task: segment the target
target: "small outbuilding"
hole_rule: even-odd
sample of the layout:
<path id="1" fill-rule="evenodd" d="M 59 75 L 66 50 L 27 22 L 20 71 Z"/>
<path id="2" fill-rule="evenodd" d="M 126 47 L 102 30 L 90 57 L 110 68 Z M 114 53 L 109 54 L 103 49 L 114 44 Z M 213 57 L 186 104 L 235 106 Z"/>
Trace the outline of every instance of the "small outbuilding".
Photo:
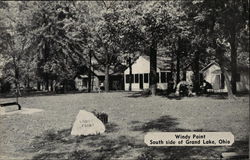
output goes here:
<path id="1" fill-rule="evenodd" d="M 75 88 L 80 91 L 83 91 L 89 89 L 87 88 L 91 87 L 91 90 L 94 91 L 99 91 L 104 89 L 105 72 L 103 70 L 99 69 L 92 69 L 91 72 L 91 86 L 90 86 L 89 85 L 88 80 L 89 80 L 87 71 L 81 74 L 76 75 L 74 80 L 75 82 Z M 110 69 L 109 82 L 110 80 L 109 88 L 111 90 L 124 90 L 123 81 L 123 72 L 121 71 L 115 71 L 112 69 Z"/>
<path id="2" fill-rule="evenodd" d="M 224 75 L 222 74 L 220 66 L 215 62 L 212 62 L 209 64 L 200 71 L 202 72 L 200 72 L 203 77 L 202 78 L 206 81 L 212 85 L 214 93 L 215 92 L 227 92 L 227 88 L 225 84 L 226 84 Z M 245 65 L 239 64 L 238 65 L 237 81 L 236 83 L 238 92 L 248 92 L 249 90 L 249 67 Z M 231 80 L 231 71 L 227 69 L 228 74 L 229 76 L 229 80 Z"/>

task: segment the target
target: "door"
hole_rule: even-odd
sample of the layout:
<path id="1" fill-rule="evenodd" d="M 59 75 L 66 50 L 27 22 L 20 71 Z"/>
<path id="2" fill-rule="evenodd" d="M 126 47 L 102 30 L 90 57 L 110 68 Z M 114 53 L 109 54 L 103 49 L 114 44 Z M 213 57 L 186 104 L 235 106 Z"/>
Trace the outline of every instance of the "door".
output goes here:
<path id="1" fill-rule="evenodd" d="M 220 81 L 221 83 L 220 75 L 215 75 L 214 84 L 213 85 L 213 89 L 217 90 L 220 89 Z"/>
<path id="2" fill-rule="evenodd" d="M 143 89 L 143 74 L 140 74 L 140 78 L 139 85 L 140 89 Z"/>

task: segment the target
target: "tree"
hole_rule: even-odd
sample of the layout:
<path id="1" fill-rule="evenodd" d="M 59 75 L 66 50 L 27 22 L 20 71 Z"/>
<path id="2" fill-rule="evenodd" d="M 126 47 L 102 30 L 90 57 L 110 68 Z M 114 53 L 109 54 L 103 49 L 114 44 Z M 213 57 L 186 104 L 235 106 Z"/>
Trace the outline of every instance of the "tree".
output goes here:
<path id="1" fill-rule="evenodd" d="M 227 56 L 218 52 L 224 51 L 223 46 L 228 43 L 230 44 L 231 70 L 231 85 L 227 83 L 228 93 L 229 97 L 233 97 L 232 94 L 235 94 L 237 90 L 236 87 L 237 65 L 238 54 L 237 51 L 239 45 L 246 46 L 241 44 L 240 43 L 242 38 L 241 33 L 247 28 L 249 19 L 248 18 L 249 11 L 248 10 L 249 5 L 249 1 L 235 1 L 229 0 L 215 1 L 210 1 L 204 0 L 200 1 L 193 1 L 189 3 L 196 8 L 195 13 L 196 20 L 201 22 L 206 25 L 205 29 L 209 31 L 210 45 L 216 52 L 216 56 L 218 60 L 220 65 L 225 65 L 225 62 L 220 62 L 225 60 L 224 56 Z M 223 45 L 218 45 L 217 41 L 223 42 Z M 222 69 L 226 66 L 221 66 Z M 221 48 L 223 49 L 218 49 Z"/>
<path id="2" fill-rule="evenodd" d="M 79 65 L 86 63 L 87 54 L 85 49 L 87 41 L 87 37 L 88 33 L 85 24 L 85 19 L 79 14 L 77 14 L 79 10 L 76 9 L 75 2 L 37 2 L 36 9 L 32 16 L 33 22 L 32 20 L 31 33 L 34 38 L 34 45 L 37 46 L 36 50 L 38 51 L 36 56 L 37 58 L 38 74 L 46 83 L 46 89 L 48 90 L 49 83 L 49 79 L 53 80 L 53 79 L 60 83 L 64 83 L 64 87 L 66 90 L 66 83 L 68 79 L 72 79 L 76 72 Z"/>
<path id="3" fill-rule="evenodd" d="M 115 66 L 119 63 L 120 63 L 119 59 L 121 46 L 121 36 L 120 38 L 121 32 L 120 34 L 121 23 L 119 20 L 119 14 L 117 11 L 117 7 L 114 2 L 104 2 L 102 5 L 102 10 L 101 14 L 97 20 L 96 25 L 94 29 L 92 37 L 94 57 L 96 58 L 100 65 L 102 65 L 105 69 L 105 80 L 104 84 L 105 90 L 107 93 L 109 90 L 109 74 L 111 66 Z"/>
<path id="4" fill-rule="evenodd" d="M 247 0 L 243 0 L 241 1 L 225 1 L 222 5 L 222 10 L 223 11 L 219 12 L 218 23 L 220 26 L 222 31 L 223 31 L 225 38 L 229 40 L 228 41 L 230 45 L 231 55 L 231 82 L 232 90 L 233 94 L 236 94 L 237 90 L 236 80 L 237 78 L 237 59 L 238 55 L 237 50 L 240 40 L 240 34 L 247 24 L 249 20 L 249 1 Z"/>
<path id="5" fill-rule="evenodd" d="M 163 43 L 165 38 L 169 36 L 174 29 L 175 31 L 176 24 L 174 23 L 178 20 L 182 13 L 178 8 L 178 3 L 169 1 L 165 2 L 155 2 L 151 1 L 153 2 L 141 2 L 142 4 L 138 6 L 136 14 L 136 18 L 134 19 L 134 23 L 138 24 L 144 34 L 144 41 L 147 49 L 149 49 L 150 53 L 150 87 L 152 95 L 156 95 L 157 81 L 157 75 L 156 71 L 157 65 L 157 52 L 158 46 L 159 46 Z"/>
<path id="6" fill-rule="evenodd" d="M 28 14 L 29 14 L 29 11 L 24 9 L 23 6 L 27 3 L 23 2 L 13 3 L 13 2 L 6 3 L 6 6 L 3 8 L 1 8 L 1 15 L 4 17 L 1 17 L 0 21 L 3 25 L 4 30 L 2 30 L 1 47 L 1 52 L 2 56 L 5 60 L 4 75 L 7 78 L 11 81 L 15 81 L 14 82 L 17 91 L 20 95 L 20 83 L 23 78 L 24 73 L 28 73 L 25 70 L 25 62 L 24 58 L 29 55 L 25 55 L 25 51 L 26 51 L 30 43 L 30 37 L 28 36 L 26 27 L 29 25 L 29 18 L 28 18 L 23 15 Z"/>
<path id="7" fill-rule="evenodd" d="M 136 23 L 134 23 L 134 21 L 133 17 L 134 17 L 136 13 L 136 9 L 140 3 L 134 2 L 123 2 L 116 5 L 120 7 L 118 7 L 117 12 L 119 12 L 120 16 L 119 15 L 119 20 L 121 24 L 120 33 L 120 59 L 124 60 L 128 63 L 126 63 L 129 68 L 129 91 L 133 90 L 132 89 L 132 64 L 145 49 L 143 44 L 144 40 L 143 34 L 139 28 L 138 28 Z"/>

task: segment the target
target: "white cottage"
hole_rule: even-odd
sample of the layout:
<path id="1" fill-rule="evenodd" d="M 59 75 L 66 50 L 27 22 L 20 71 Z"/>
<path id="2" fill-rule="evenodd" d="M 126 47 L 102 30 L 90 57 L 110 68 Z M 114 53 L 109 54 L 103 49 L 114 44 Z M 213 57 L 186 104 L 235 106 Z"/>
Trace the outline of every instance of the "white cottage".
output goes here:
<path id="1" fill-rule="evenodd" d="M 142 90 L 150 88 L 149 87 L 149 81 L 150 65 L 150 61 L 149 56 L 140 56 L 132 65 L 132 88 L 131 86 L 132 91 L 138 91 Z M 158 75 L 157 82 L 158 80 L 157 87 L 159 89 L 167 89 L 168 83 L 171 79 L 170 64 L 171 59 L 168 57 L 157 57 L 157 77 Z M 124 72 L 124 82 L 125 90 L 129 91 L 129 68 L 127 68 Z"/>
<path id="2" fill-rule="evenodd" d="M 201 70 L 201 73 L 203 77 L 203 79 L 210 83 L 212 85 L 214 92 L 227 92 L 227 88 L 225 84 L 225 79 L 218 64 L 216 62 L 212 62 Z M 244 92 L 249 91 L 249 69 L 247 66 L 241 65 L 239 63 L 238 68 L 237 81 L 236 83 L 238 92 Z M 229 71 L 229 80 L 231 80 L 231 74 Z"/>
<path id="3" fill-rule="evenodd" d="M 121 66 L 122 69 L 117 71 L 112 68 L 110 69 L 109 82 L 110 82 L 109 84 L 110 90 L 122 90 L 124 89 L 123 82 L 123 76 L 124 66 Z M 90 86 L 92 91 L 99 91 L 100 89 L 103 90 L 104 88 L 105 73 L 103 70 L 99 69 L 94 69 L 96 70 L 92 70 L 91 82 L 91 86 Z M 83 73 L 76 76 L 74 80 L 75 82 L 75 88 L 80 91 L 83 91 L 88 89 L 89 88 L 88 77 L 88 73 L 86 72 L 84 73 L 83 71 Z"/>
<path id="4" fill-rule="evenodd" d="M 74 80 L 75 82 L 75 88 L 79 91 L 83 91 L 88 89 L 89 88 L 88 77 L 87 75 L 77 75 Z M 95 75 L 91 77 L 91 89 L 95 91 L 99 89 L 100 87 L 100 82 L 97 76 Z"/>

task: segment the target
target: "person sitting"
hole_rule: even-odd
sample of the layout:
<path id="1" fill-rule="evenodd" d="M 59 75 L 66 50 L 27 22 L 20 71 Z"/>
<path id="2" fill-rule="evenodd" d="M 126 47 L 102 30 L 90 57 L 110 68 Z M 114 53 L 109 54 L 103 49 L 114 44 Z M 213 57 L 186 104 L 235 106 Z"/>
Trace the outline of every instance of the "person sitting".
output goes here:
<path id="1" fill-rule="evenodd" d="M 203 80 L 203 86 L 202 84 L 203 93 L 208 93 L 208 90 L 213 89 L 212 85 L 208 82 L 205 80 Z"/>
<path id="2" fill-rule="evenodd" d="M 191 89 L 191 84 L 190 84 L 186 81 L 184 80 L 186 79 L 182 79 L 182 81 L 180 81 L 177 85 L 176 90 L 176 94 L 175 92 L 176 96 L 189 96 L 193 95 Z"/>

